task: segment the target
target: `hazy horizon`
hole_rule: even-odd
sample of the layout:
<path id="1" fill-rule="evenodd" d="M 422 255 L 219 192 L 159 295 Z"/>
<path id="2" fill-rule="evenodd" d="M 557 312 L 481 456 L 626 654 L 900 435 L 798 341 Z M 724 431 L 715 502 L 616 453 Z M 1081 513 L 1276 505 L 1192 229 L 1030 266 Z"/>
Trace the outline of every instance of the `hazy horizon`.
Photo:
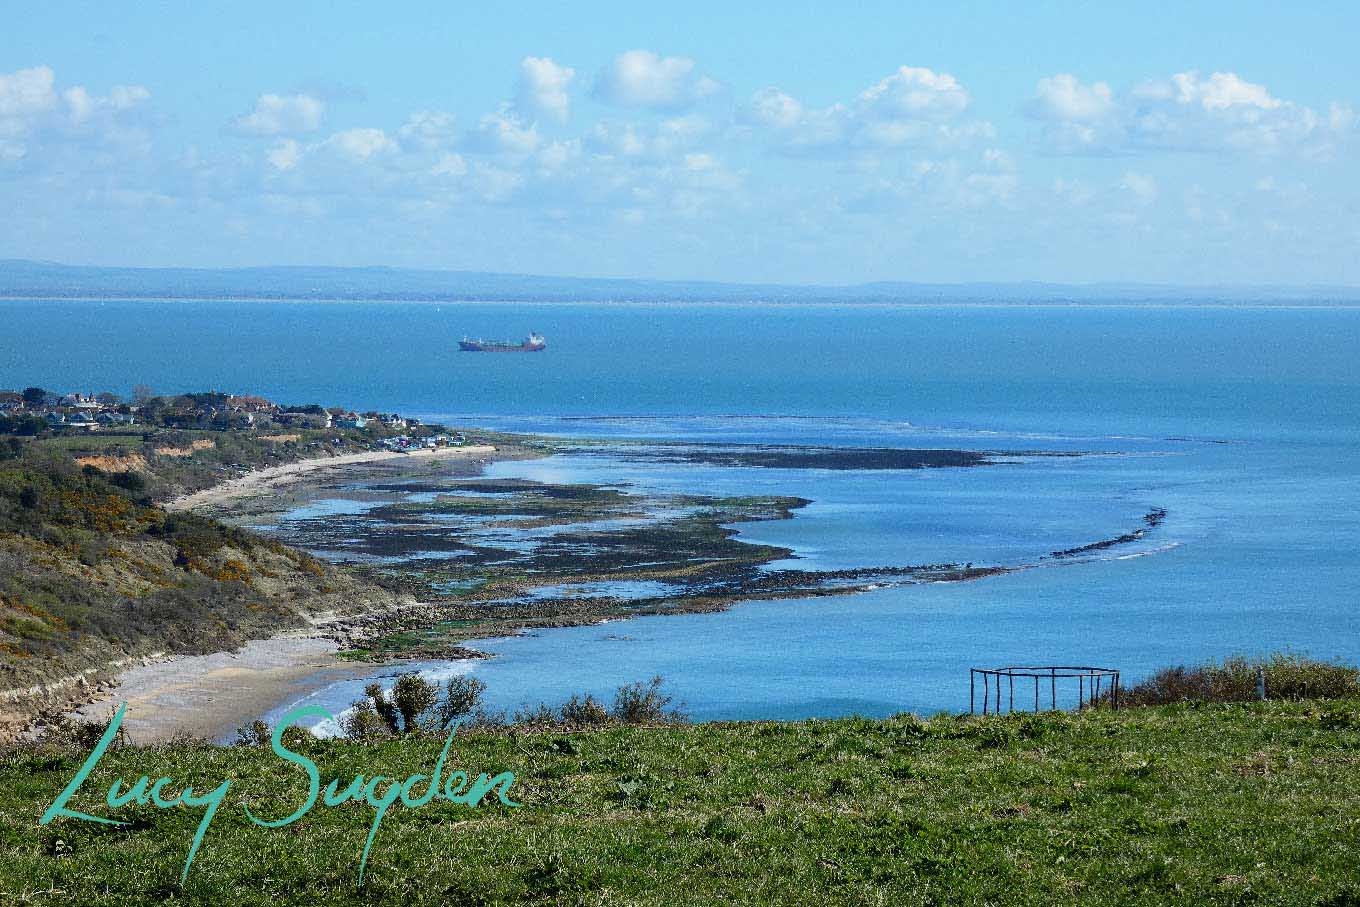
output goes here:
<path id="1" fill-rule="evenodd" d="M 1360 287 L 1312 284 L 1284 285 L 1243 284 L 1183 285 L 1133 281 L 1070 283 L 1047 281 L 990 281 L 934 282 L 891 280 L 844 284 L 739 282 L 582 275 L 526 274 L 473 270 L 423 269 L 381 265 L 316 266 L 285 264 L 232 267 L 149 267 L 85 265 L 20 259 L 0 259 L 0 295 L 18 298 L 108 296 L 112 298 L 185 298 L 230 296 L 239 298 L 282 299 L 334 298 L 338 300 L 424 298 L 434 301 L 453 301 L 459 298 L 516 301 L 589 301 L 593 292 L 602 301 L 628 301 L 610 294 L 638 295 L 638 301 L 713 302 L 843 302 L 848 303 L 983 302 L 1152 303 L 1269 302 L 1360 303 Z M 364 277 L 385 282 L 364 287 Z M 733 294 L 751 294 L 749 299 L 736 299 Z M 360 284 L 325 282 L 347 279 Z M 246 283 L 233 284 L 233 278 L 249 279 Z"/>

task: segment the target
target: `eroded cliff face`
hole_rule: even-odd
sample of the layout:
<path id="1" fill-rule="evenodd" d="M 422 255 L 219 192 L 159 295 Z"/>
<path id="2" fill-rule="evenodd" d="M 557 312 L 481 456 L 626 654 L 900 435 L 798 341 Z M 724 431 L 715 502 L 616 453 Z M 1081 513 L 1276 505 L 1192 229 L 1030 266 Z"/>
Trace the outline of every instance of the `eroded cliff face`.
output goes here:
<path id="1" fill-rule="evenodd" d="M 19 458 L 0 464 L 0 736 L 12 736 L 42 711 L 64 708 L 93 694 L 114 672 L 140 659 L 165 654 L 198 654 L 235 649 L 246 641 L 308 624 L 320 613 L 354 613 L 401 604 L 403 598 L 312 557 L 244 530 L 191 514 L 169 514 L 95 466 L 54 458 Z"/>

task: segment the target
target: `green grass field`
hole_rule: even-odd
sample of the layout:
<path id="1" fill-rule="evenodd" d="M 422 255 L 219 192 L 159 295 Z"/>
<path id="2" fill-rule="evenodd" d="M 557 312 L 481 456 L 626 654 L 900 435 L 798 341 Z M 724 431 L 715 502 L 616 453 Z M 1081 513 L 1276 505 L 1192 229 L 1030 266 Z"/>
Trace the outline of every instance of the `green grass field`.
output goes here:
<path id="1" fill-rule="evenodd" d="M 754 723 L 477 735 L 456 738 L 448 769 L 518 775 L 510 796 L 523 805 L 456 806 L 439 800 L 419 809 L 391 808 L 372 845 L 364 887 L 357 886 L 359 856 L 375 811 L 365 804 L 316 809 L 285 829 L 256 828 L 243 816 L 242 801 L 269 818 L 288 813 L 304 798 L 305 775 L 264 748 L 192 745 L 111 750 L 70 806 L 132 823 L 119 830 L 64 818 L 40 828 L 38 818 L 83 762 L 84 753 L 14 750 L 0 765 L 0 891 L 14 904 L 215 903 L 250 904 L 1268 904 L 1355 905 L 1360 897 L 1360 700 L 1319 702 L 1192 705 L 1035 716 Z M 106 808 L 102 797 L 115 775 L 132 782 L 142 773 L 193 782 L 201 790 L 235 779 L 182 888 L 178 879 L 202 809 Z M 312 741 L 301 750 L 321 768 L 321 783 L 359 773 L 397 776 L 431 771 L 442 741 L 407 739 L 370 744 Z"/>

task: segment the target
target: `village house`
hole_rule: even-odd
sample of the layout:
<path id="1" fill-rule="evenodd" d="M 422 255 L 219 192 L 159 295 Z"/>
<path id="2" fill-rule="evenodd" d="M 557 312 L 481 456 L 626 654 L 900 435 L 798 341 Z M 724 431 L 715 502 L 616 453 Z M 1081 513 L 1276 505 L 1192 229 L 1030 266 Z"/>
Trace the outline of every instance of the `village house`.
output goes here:
<path id="1" fill-rule="evenodd" d="M 130 413 L 124 413 L 113 410 L 107 410 L 99 412 L 95 417 L 96 422 L 103 425 L 131 425 L 136 424 L 136 418 Z"/>
<path id="2" fill-rule="evenodd" d="M 94 395 L 90 394 L 72 393 L 60 397 L 57 405 L 83 410 L 99 410 L 101 405 Z"/>
<path id="3" fill-rule="evenodd" d="M 275 413 L 280 409 L 279 405 L 263 397 L 252 395 L 234 395 L 229 398 L 229 408 L 236 412 L 256 414 L 265 413 Z"/>

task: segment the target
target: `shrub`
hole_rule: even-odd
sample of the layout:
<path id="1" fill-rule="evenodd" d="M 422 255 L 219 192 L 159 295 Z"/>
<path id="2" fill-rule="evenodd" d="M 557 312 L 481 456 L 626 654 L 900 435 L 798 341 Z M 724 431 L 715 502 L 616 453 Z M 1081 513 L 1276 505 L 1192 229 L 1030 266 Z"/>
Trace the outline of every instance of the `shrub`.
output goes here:
<path id="1" fill-rule="evenodd" d="M 1266 696 L 1275 699 L 1334 699 L 1360 695 L 1360 670 L 1347 665 L 1310 659 L 1301 655 L 1277 653 L 1264 659 L 1230 658 L 1220 664 L 1212 663 L 1196 667 L 1179 666 L 1163 669 L 1144 681 L 1120 692 L 1120 705 L 1141 706 L 1187 701 L 1222 702 L 1242 702 L 1257 699 L 1257 673 L 1263 668 L 1266 676 Z"/>
<path id="2" fill-rule="evenodd" d="M 570 700 L 561 707 L 561 718 L 564 723 L 573 725 L 586 726 L 600 726 L 608 724 L 611 720 L 610 712 L 605 706 L 588 693 L 583 696 L 573 695 Z"/>
<path id="3" fill-rule="evenodd" d="M 267 723 L 262 720 L 257 719 L 237 729 L 236 746 L 253 746 L 257 747 L 271 745 L 271 730 Z"/>
<path id="4" fill-rule="evenodd" d="M 107 480 L 114 486 L 136 493 L 142 493 L 146 488 L 147 483 L 145 477 L 136 471 L 122 471 L 111 475 Z"/>
<path id="5" fill-rule="evenodd" d="M 685 720 L 680 709 L 668 710 L 673 698 L 662 693 L 663 677 L 655 676 L 648 683 L 637 682 L 618 687 L 610 714 L 618 721 L 627 724 L 673 723 Z"/>
<path id="6" fill-rule="evenodd" d="M 557 722 L 557 713 L 545 703 L 541 703 L 533 707 L 524 706 L 516 710 L 511 722 L 516 725 L 537 726 L 554 726 Z"/>
<path id="7" fill-rule="evenodd" d="M 486 685 L 477 679 L 464 676 L 451 677 L 443 689 L 413 672 L 399 675 L 389 693 L 377 682 L 365 686 L 365 698 L 355 702 L 341 725 L 347 738 L 359 740 L 385 736 L 398 736 L 418 733 L 424 730 L 443 730 L 458 719 L 475 713 L 475 723 L 490 723 L 490 718 L 480 711 L 480 701 Z"/>
<path id="8" fill-rule="evenodd" d="M 479 709 L 487 685 L 483 682 L 467 675 L 456 675 L 446 682 L 442 698 L 435 707 L 435 713 L 440 729 L 446 728 L 456 720 L 466 717 Z"/>
<path id="9" fill-rule="evenodd" d="M 370 740 L 390 736 L 391 732 L 389 727 L 377 713 L 370 699 L 362 699 L 353 703 L 350 710 L 343 716 L 340 722 L 342 732 L 348 739 L 358 741 Z"/>

